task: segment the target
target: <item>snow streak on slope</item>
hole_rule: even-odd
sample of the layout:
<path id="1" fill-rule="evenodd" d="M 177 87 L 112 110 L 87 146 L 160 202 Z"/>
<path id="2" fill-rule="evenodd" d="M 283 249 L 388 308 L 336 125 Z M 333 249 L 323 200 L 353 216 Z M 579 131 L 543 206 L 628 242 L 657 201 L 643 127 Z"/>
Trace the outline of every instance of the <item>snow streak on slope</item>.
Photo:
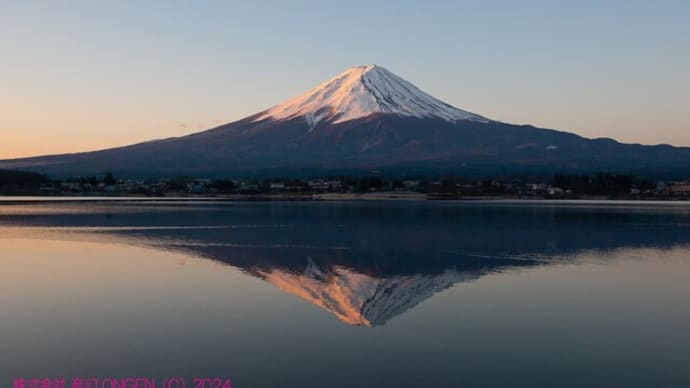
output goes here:
<path id="1" fill-rule="evenodd" d="M 289 100 L 264 112 L 255 120 L 272 119 L 288 119 L 303 116 L 311 128 L 321 121 L 328 121 L 332 123 L 339 123 L 365 117 L 377 113 L 384 113 L 421 118 L 436 118 L 451 122 L 462 120 L 489 121 L 484 117 L 458 109 L 431 96 L 410 83 L 380 66 L 370 65 L 351 68 L 337 76 L 302 95 Z"/>

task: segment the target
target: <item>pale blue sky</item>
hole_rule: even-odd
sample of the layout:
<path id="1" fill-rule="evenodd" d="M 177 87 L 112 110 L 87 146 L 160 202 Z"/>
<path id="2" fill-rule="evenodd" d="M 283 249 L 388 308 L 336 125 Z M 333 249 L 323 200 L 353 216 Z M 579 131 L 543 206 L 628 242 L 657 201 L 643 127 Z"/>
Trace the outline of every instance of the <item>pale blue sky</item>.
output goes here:
<path id="1" fill-rule="evenodd" d="M 591 137 L 613 137 L 626 142 L 690 144 L 690 1 L 523 1 L 339 1 L 0 1 L 0 135 L 0 158 L 93 149 L 189 133 L 241 118 L 303 92 L 351 66 L 375 63 L 383 66 L 450 104 L 494 119 L 560 129 Z"/>

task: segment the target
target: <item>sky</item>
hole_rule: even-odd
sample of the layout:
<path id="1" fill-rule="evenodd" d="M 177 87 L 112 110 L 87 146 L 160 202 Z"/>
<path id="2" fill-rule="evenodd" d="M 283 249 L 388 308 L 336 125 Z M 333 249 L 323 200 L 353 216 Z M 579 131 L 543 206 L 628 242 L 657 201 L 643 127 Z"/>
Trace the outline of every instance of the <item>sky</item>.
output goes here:
<path id="1" fill-rule="evenodd" d="M 690 1 L 479 1 L 287 1 L 68 1 L 0 0 L 0 159 L 99 149 L 196 132 L 245 117 L 302 93 L 350 67 L 369 64 L 379 64 L 449 104 L 500 121 L 563 130 L 594 138 L 609 137 L 632 143 L 690 146 Z"/>

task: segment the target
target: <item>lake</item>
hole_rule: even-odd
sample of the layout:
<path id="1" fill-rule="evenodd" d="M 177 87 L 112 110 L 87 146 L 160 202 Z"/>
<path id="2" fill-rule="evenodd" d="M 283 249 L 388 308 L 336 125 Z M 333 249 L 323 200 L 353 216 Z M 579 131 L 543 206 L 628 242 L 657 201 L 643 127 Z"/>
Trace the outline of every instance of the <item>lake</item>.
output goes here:
<path id="1" fill-rule="evenodd" d="M 4 198 L 0 204 L 0 386 L 11 386 L 16 378 L 135 377 L 229 378 L 234 387 L 690 387 L 690 204 L 686 202 L 412 201 L 331 202 L 240 202 L 190 199 L 91 201 Z"/>

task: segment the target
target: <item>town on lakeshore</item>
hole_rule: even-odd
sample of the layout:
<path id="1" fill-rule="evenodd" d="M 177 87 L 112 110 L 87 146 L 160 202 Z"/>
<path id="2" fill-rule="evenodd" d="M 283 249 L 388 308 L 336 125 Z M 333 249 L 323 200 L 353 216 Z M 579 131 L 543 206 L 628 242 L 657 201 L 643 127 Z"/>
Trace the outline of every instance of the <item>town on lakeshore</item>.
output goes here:
<path id="1" fill-rule="evenodd" d="M 467 199 L 490 198 L 529 199 L 609 199 L 632 200 L 690 200 L 690 180 L 667 181 L 606 173 L 583 175 L 558 174 L 548 179 L 492 178 L 468 178 L 457 176 L 387 176 L 374 172 L 368 175 L 312 178 L 308 179 L 282 178 L 250 179 L 206 179 L 190 177 L 135 179 L 114 176 L 110 173 L 100 176 L 55 179 L 37 173 L 16 171 L 0 171 L 0 195 L 11 196 L 120 196 L 185 197 L 204 196 L 240 199 L 291 199 L 296 200 L 323 199 Z"/>

